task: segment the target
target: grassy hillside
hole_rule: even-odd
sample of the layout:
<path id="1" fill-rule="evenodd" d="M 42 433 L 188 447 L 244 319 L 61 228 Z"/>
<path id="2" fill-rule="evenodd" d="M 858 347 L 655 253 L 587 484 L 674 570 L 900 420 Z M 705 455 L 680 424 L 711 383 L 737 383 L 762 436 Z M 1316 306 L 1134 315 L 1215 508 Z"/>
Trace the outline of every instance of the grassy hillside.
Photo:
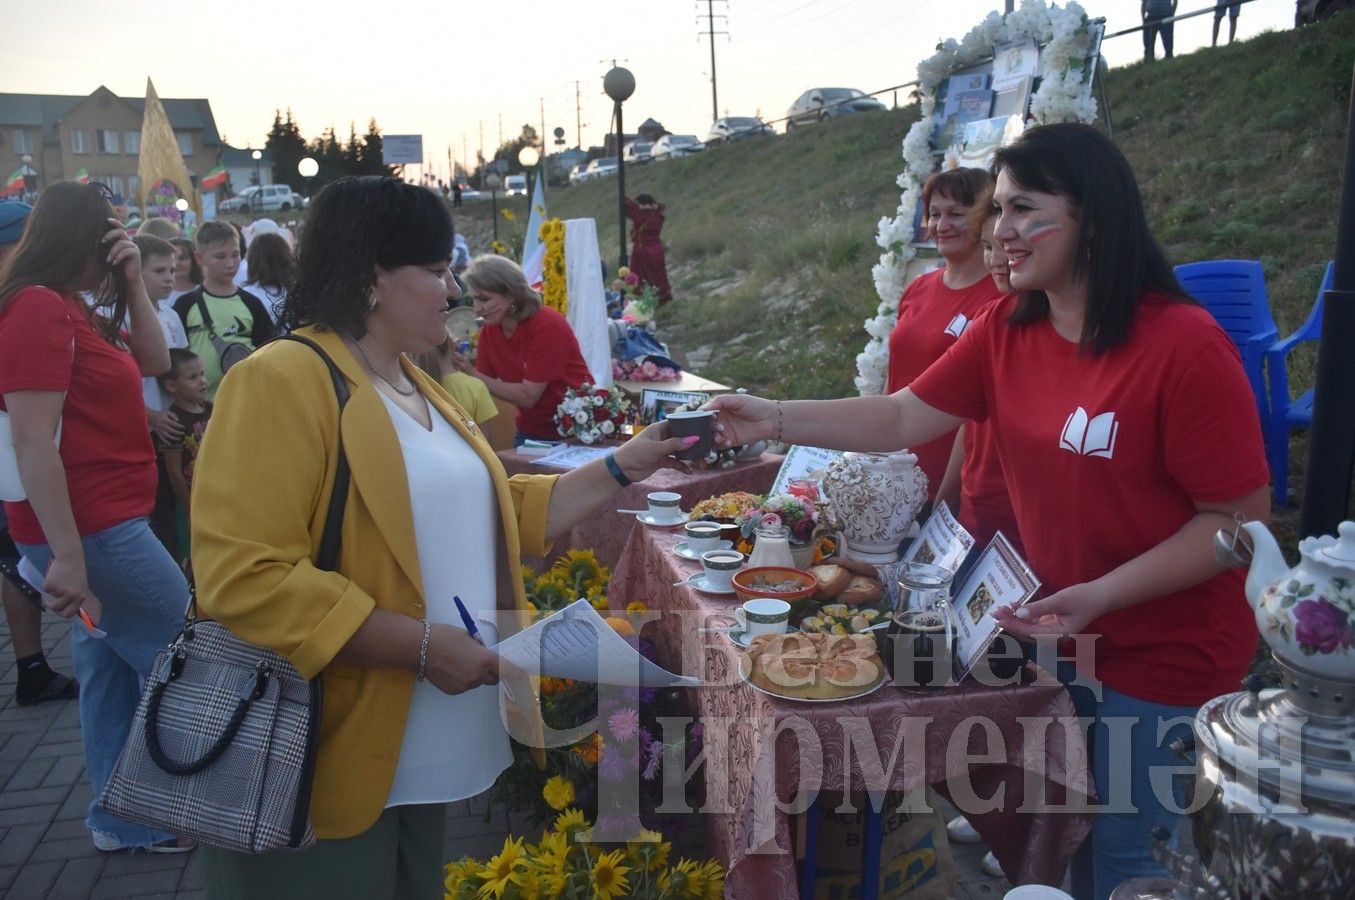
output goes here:
<path id="1" fill-rule="evenodd" d="M 879 253 L 874 243 L 875 224 L 898 204 L 899 141 L 918 114 L 911 108 L 847 120 L 627 171 L 628 193 L 650 192 L 669 205 L 665 234 L 676 301 L 660 312 L 661 335 L 696 369 L 709 377 L 782 397 L 829 397 L 853 393 L 854 358 L 866 339 L 860 325 L 877 303 L 869 272 Z M 1355 60 L 1355 14 L 1299 31 L 1268 34 L 1243 43 L 1109 72 L 1106 85 L 1116 137 L 1139 175 L 1155 230 L 1174 262 L 1223 257 L 1256 258 L 1265 264 L 1272 306 L 1283 335 L 1301 322 L 1309 310 L 1324 266 L 1333 253 L 1352 64 Z M 616 261 L 616 181 L 611 179 L 551 193 L 552 215 L 597 218 L 604 261 Z M 478 247 L 488 244 L 488 204 L 472 204 L 463 210 L 458 223 Z M 1301 359 L 1298 384 L 1311 382 Z"/>

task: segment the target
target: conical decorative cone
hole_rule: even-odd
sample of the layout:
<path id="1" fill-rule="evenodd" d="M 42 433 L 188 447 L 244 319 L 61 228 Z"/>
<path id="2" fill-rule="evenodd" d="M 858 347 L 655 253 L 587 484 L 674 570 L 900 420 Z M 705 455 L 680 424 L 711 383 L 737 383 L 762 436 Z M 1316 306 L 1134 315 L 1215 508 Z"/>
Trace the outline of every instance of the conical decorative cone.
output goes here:
<path id="1" fill-rule="evenodd" d="M 166 113 L 152 83 L 148 77 L 138 167 L 139 183 L 137 201 L 145 217 L 149 218 L 151 214 L 147 201 L 150 188 L 158 180 L 167 179 L 176 185 L 201 220 L 201 203 L 193 185 Z"/>

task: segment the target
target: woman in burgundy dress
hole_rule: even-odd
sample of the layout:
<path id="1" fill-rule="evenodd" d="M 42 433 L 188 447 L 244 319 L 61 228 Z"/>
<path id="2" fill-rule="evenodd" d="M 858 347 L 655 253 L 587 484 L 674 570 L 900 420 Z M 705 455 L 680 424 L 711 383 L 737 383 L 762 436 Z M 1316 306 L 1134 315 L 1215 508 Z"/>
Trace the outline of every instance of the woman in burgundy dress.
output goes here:
<path id="1" fill-rule="evenodd" d="M 648 194 L 640 194 L 635 199 L 625 198 L 626 213 L 632 222 L 631 234 L 632 248 L 629 267 L 637 277 L 641 286 L 650 285 L 657 291 L 659 303 L 665 304 L 673 299 L 666 270 L 665 252 L 660 236 L 665 216 L 665 207 Z"/>

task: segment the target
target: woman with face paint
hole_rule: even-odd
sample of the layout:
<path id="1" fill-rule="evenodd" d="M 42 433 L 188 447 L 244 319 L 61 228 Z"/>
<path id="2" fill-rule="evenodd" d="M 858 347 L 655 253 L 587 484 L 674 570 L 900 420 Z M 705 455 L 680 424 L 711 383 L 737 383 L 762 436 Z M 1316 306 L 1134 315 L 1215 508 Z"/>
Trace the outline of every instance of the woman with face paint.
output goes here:
<path id="1" fill-rule="evenodd" d="M 991 175 L 980 169 L 963 168 L 934 173 L 924 185 L 922 197 L 928 231 L 945 263 L 943 268 L 920 275 L 909 284 L 901 296 L 897 321 L 889 339 L 888 393 L 892 393 L 907 386 L 950 347 L 977 314 L 1001 295 L 985 268 L 975 226 L 970 215 L 976 201 L 992 187 Z M 952 432 L 910 448 L 928 479 L 928 502 L 936 501 L 957 436 Z M 954 509 L 958 494 L 940 495 Z"/>
<path id="2" fill-rule="evenodd" d="M 779 403 L 742 394 L 716 398 L 718 444 L 726 446 L 767 438 L 843 450 L 884 451 L 934 438 L 970 418 L 991 423 L 1028 559 L 1043 584 L 1043 596 L 1020 611 L 996 614 L 1002 627 L 1020 637 L 1063 641 L 1060 672 L 1089 728 L 1091 767 L 1102 808 L 1072 870 L 1076 896 L 1102 900 L 1125 879 L 1160 872 L 1149 852 L 1154 827 L 1175 828 L 1182 804 L 1172 790 L 1170 741 L 1188 735 L 1200 704 L 1235 688 L 1250 662 L 1258 637 L 1243 595 L 1241 570 L 1221 571 L 1212 554 L 1213 535 L 1237 514 L 1263 522 L 1269 517 L 1268 474 L 1255 405 L 1235 347 L 1209 314 L 1185 295 L 1148 227 L 1134 176 L 1124 156 L 1101 132 L 1080 124 L 1035 127 L 996 154 L 995 237 L 1009 259 L 1013 292 L 969 328 L 949 352 L 906 388 L 888 396 Z"/>

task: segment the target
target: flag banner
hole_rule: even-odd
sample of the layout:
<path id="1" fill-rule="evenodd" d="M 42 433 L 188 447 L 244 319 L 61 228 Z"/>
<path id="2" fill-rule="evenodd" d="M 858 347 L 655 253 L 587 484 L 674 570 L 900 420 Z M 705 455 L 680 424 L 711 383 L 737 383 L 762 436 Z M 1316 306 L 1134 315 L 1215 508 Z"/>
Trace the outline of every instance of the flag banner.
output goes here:
<path id="1" fill-rule="evenodd" d="M 541 225 L 548 218 L 544 190 L 544 180 L 545 169 L 543 165 L 537 175 L 531 198 L 531 204 L 524 237 L 522 263 L 525 269 L 530 260 L 541 260 L 544 256 L 544 251 L 540 236 Z M 536 269 L 539 280 L 541 271 L 539 261 Z"/>
<path id="2" fill-rule="evenodd" d="M 22 165 L 12 173 L 0 189 L 0 196 L 5 196 L 12 193 L 21 192 L 24 187 L 24 181 L 25 169 Z"/>
<path id="3" fill-rule="evenodd" d="M 200 181 L 200 186 L 206 188 L 213 188 L 221 186 L 227 183 L 228 175 L 226 168 L 222 165 L 218 165 L 207 173 Z"/>
<path id="4" fill-rule="evenodd" d="M 75 180 L 82 184 L 89 184 L 91 179 L 89 171 L 86 167 L 81 167 L 75 174 Z"/>

